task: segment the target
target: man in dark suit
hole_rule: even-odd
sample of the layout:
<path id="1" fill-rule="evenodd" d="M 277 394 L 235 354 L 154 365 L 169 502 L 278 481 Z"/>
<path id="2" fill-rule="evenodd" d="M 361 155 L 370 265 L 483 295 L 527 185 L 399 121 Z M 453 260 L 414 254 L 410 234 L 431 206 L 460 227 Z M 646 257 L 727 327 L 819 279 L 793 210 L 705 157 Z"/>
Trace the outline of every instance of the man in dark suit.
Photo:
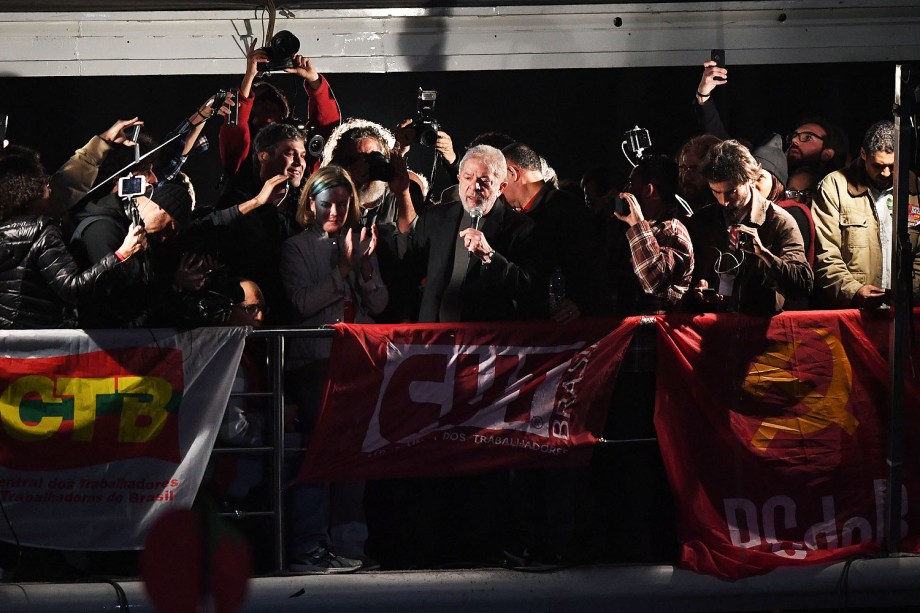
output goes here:
<path id="1" fill-rule="evenodd" d="M 427 322 L 498 321 L 520 319 L 522 303 L 530 294 L 533 272 L 533 221 L 504 205 L 498 198 L 506 186 L 507 167 L 501 151 L 486 145 L 470 148 L 460 163 L 460 200 L 429 208 L 418 217 L 414 230 L 400 238 L 403 261 L 409 265 L 417 279 L 425 278 L 418 321 Z"/>
<path id="2" fill-rule="evenodd" d="M 600 234 L 589 210 L 581 199 L 557 188 L 544 179 L 542 159 L 532 148 L 522 143 L 514 143 L 502 149 L 508 169 L 507 186 L 503 193 L 505 200 L 515 209 L 535 222 L 536 265 L 532 296 L 527 302 L 528 315 L 542 319 L 551 318 L 561 323 L 573 321 L 581 315 L 597 315 L 606 277 L 597 267 L 601 261 Z"/>

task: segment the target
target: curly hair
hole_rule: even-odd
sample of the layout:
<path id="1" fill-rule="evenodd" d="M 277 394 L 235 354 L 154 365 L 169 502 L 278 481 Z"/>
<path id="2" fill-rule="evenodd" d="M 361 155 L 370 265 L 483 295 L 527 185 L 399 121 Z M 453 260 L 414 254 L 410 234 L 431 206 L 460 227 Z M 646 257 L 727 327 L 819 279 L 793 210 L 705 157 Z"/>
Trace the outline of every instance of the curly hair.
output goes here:
<path id="1" fill-rule="evenodd" d="M 0 158 L 0 221 L 5 221 L 14 216 L 24 214 L 34 202 L 44 197 L 49 178 L 37 152 L 23 147 L 19 147 L 12 151 L 5 152 Z"/>
<path id="2" fill-rule="evenodd" d="M 372 138 L 378 141 L 385 156 L 389 159 L 391 151 L 395 145 L 395 138 L 391 132 L 382 126 L 367 120 L 355 118 L 351 118 L 346 120 L 334 129 L 327 140 L 324 148 L 320 164 L 323 166 L 337 163 L 340 145 L 346 141 L 355 142 L 364 138 Z"/>
<path id="3" fill-rule="evenodd" d="M 894 153 L 894 123 L 889 120 L 883 120 L 872 125 L 865 133 L 861 147 L 869 155 L 877 152 Z"/>

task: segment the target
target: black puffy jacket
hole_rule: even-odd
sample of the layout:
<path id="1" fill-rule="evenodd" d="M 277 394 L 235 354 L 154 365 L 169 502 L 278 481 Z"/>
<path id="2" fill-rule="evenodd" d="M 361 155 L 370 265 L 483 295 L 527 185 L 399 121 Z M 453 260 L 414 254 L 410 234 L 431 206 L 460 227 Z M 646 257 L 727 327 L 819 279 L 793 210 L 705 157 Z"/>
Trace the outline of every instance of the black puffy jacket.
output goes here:
<path id="1" fill-rule="evenodd" d="M 0 225 L 0 329 L 31 329 L 75 327 L 76 321 L 73 306 L 91 300 L 95 294 L 97 284 L 104 282 L 103 276 L 120 263 L 113 253 L 82 273 L 63 241 L 60 229 L 47 217 L 23 216 L 11 219 Z"/>

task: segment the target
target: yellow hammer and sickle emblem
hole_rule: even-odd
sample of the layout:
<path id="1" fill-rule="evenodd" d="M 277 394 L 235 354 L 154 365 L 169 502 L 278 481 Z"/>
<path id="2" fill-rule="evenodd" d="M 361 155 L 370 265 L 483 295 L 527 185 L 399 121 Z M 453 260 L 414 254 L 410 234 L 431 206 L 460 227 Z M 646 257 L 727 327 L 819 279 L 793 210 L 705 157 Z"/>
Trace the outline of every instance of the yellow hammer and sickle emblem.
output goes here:
<path id="1" fill-rule="evenodd" d="M 742 386 L 743 390 L 755 397 L 763 397 L 771 386 L 775 386 L 797 400 L 810 411 L 794 417 L 778 418 L 769 418 L 762 421 L 751 442 L 756 449 L 765 450 L 779 432 L 789 432 L 796 435 L 803 435 L 817 432 L 835 423 L 850 435 L 854 433 L 859 423 L 855 416 L 846 411 L 851 389 L 852 369 L 841 342 L 826 330 L 814 330 L 829 347 L 833 366 L 831 381 L 825 394 L 817 393 L 810 384 L 800 381 L 788 368 L 800 341 L 778 343 L 772 346 L 762 355 L 755 359 Z"/>

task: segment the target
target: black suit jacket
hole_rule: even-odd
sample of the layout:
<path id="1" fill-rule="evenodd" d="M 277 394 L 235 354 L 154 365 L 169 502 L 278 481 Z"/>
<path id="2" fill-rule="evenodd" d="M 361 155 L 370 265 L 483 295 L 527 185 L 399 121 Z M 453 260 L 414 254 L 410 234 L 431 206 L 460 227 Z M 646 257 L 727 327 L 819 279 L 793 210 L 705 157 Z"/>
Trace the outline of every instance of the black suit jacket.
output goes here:
<path id="1" fill-rule="evenodd" d="M 548 318 L 551 314 L 548 308 L 549 280 L 555 268 L 559 267 L 565 276 L 567 297 L 576 303 L 583 315 L 599 315 L 601 298 L 604 294 L 603 289 L 607 281 L 600 268 L 603 253 L 600 248 L 601 236 L 592 216 L 583 201 L 546 183 L 542 188 L 525 214 L 535 222 L 536 268 L 531 299 L 528 305 L 528 312 L 535 318 Z"/>
<path id="2" fill-rule="evenodd" d="M 470 257 L 461 293 L 461 321 L 496 321 L 520 319 L 520 303 L 528 297 L 532 283 L 534 251 L 533 235 L 534 222 L 497 201 L 487 215 L 482 218 L 480 228 L 491 247 L 496 253 L 489 265 L 484 265 L 476 256 Z M 460 223 L 465 211 L 461 203 L 456 201 L 427 208 L 418 218 L 414 230 L 408 236 L 403 252 L 403 260 L 411 274 L 419 280 L 425 277 L 418 322 L 438 322 L 442 296 L 450 282 Z"/>

